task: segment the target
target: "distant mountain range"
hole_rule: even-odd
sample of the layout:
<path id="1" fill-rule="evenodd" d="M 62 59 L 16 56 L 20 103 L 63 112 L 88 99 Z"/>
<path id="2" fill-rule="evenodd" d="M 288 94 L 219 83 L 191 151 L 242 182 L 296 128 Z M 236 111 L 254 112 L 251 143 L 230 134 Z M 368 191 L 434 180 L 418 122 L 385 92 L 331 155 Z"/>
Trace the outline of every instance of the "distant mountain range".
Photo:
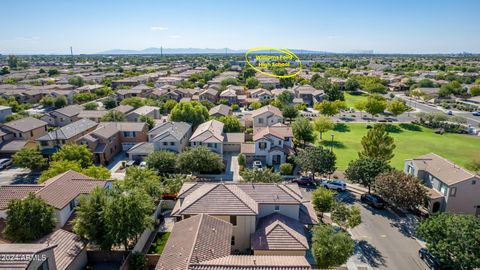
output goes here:
<path id="1" fill-rule="evenodd" d="M 152 47 L 141 50 L 135 50 L 115 49 L 99 52 L 98 54 L 114 55 L 135 54 L 161 54 L 163 51 L 163 54 L 223 54 L 227 53 L 232 54 L 236 54 L 245 53 L 247 50 L 235 50 L 227 48 L 221 48 L 217 49 L 207 48 L 156 48 Z M 308 50 L 296 49 L 289 49 L 293 52 L 297 54 L 334 54 L 330 52 Z"/>

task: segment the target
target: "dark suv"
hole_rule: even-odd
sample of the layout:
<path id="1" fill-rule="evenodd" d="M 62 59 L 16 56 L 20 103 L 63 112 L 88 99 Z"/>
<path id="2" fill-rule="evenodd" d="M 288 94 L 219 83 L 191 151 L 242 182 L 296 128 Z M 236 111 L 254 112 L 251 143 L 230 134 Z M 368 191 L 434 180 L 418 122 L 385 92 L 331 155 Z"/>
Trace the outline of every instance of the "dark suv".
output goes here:
<path id="1" fill-rule="evenodd" d="M 378 195 L 365 193 L 361 195 L 361 201 L 371 206 L 376 208 L 381 209 L 385 208 L 385 201 L 380 197 Z"/>
<path id="2" fill-rule="evenodd" d="M 309 186 L 315 186 L 316 184 L 314 180 L 310 177 L 306 176 L 302 176 L 298 178 L 292 180 L 293 183 L 297 183 L 298 185 Z"/>

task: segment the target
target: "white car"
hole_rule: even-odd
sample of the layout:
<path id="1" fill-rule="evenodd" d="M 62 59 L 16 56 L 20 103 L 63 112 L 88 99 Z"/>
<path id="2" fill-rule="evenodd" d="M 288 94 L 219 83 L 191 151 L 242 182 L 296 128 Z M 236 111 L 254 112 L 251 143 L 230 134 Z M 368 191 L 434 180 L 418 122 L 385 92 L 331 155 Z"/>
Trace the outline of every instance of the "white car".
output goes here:
<path id="1" fill-rule="evenodd" d="M 141 163 L 140 161 L 139 167 L 143 169 L 147 167 L 147 162 L 146 161 L 142 161 Z"/>
<path id="2" fill-rule="evenodd" d="M 262 167 L 262 162 L 259 160 L 255 160 L 253 163 L 253 168 L 254 170 L 258 169 L 256 170 L 261 170 L 263 166 Z"/>
<path id="3" fill-rule="evenodd" d="M 344 181 L 336 179 L 334 180 L 322 179 L 320 186 L 322 186 L 326 188 L 335 190 L 340 191 L 345 191 L 346 189 L 346 184 Z"/>
<path id="4" fill-rule="evenodd" d="M 10 159 L 6 159 L 6 158 L 4 159 L 0 159 L 0 170 L 3 170 L 7 168 L 12 165 L 12 160 Z"/>

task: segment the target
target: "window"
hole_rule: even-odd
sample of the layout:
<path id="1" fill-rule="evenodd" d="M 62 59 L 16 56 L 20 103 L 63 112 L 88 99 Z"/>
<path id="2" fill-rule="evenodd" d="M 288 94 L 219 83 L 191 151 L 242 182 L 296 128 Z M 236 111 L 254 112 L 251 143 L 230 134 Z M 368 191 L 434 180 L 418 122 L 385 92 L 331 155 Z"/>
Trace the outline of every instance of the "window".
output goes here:
<path id="1" fill-rule="evenodd" d="M 40 141 L 41 146 L 45 146 L 44 147 L 49 145 L 48 141 Z"/>
<path id="2" fill-rule="evenodd" d="M 48 258 L 36 269 L 39 270 L 49 270 L 48 262 Z"/>
<path id="3" fill-rule="evenodd" d="M 168 142 L 163 142 L 163 145 L 166 146 L 168 145 Z"/>
<path id="4" fill-rule="evenodd" d="M 476 180 L 472 180 L 472 185 L 475 185 L 476 184 Z"/>
<path id="5" fill-rule="evenodd" d="M 280 212 L 280 206 L 279 205 L 275 205 L 274 207 L 274 211 L 278 212 L 279 210 Z"/>
<path id="6" fill-rule="evenodd" d="M 211 148 L 213 145 L 212 143 L 207 143 L 207 147 Z"/>
<path id="7" fill-rule="evenodd" d="M 260 150 L 261 149 L 265 149 L 267 146 L 266 142 L 260 142 L 259 145 Z"/>
<path id="8" fill-rule="evenodd" d="M 448 186 L 443 183 L 440 183 L 440 187 L 439 189 L 440 193 L 444 195 L 445 197 L 447 194 Z"/>
<path id="9" fill-rule="evenodd" d="M 451 197 L 455 197 L 456 196 L 456 192 L 457 188 L 456 187 L 452 187 L 451 189 L 450 187 L 450 195 Z"/>
<path id="10" fill-rule="evenodd" d="M 230 216 L 230 223 L 234 226 L 238 225 L 237 224 L 237 216 Z"/>
<path id="11" fill-rule="evenodd" d="M 75 200 L 71 200 L 73 201 L 70 201 L 69 206 L 70 211 L 72 211 L 75 207 Z"/>
<path id="12" fill-rule="evenodd" d="M 263 118 L 259 118 L 258 121 L 258 123 L 263 124 L 264 123 L 264 119 Z"/>
<path id="13" fill-rule="evenodd" d="M 60 122 L 64 122 L 64 118 L 60 118 Z"/>
<path id="14" fill-rule="evenodd" d="M 234 246 L 235 244 L 235 238 L 233 235 L 231 238 L 231 245 Z"/>
<path id="15" fill-rule="evenodd" d="M 414 169 L 410 164 L 407 169 L 407 173 L 411 175 L 414 175 Z"/>
<path id="16" fill-rule="evenodd" d="M 33 137 L 33 131 L 30 131 L 30 136 Z"/>
<path id="17" fill-rule="evenodd" d="M 170 145 L 173 146 L 175 145 L 175 142 L 170 142 Z"/>
<path id="18" fill-rule="evenodd" d="M 22 133 L 19 133 L 19 137 L 22 138 L 23 137 Z"/>

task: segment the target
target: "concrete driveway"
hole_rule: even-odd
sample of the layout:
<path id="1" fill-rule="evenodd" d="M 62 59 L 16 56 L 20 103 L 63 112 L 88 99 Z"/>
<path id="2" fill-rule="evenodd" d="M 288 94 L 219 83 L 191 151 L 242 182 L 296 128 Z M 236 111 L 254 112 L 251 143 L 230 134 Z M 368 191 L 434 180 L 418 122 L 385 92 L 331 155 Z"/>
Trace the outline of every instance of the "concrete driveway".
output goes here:
<path id="1" fill-rule="evenodd" d="M 4 170 L 0 171 L 0 185 L 19 184 L 31 184 L 36 183 L 37 180 L 39 176 L 39 174 L 32 174 L 30 170 L 25 168 L 21 168 L 11 167 L 11 168 Z"/>

